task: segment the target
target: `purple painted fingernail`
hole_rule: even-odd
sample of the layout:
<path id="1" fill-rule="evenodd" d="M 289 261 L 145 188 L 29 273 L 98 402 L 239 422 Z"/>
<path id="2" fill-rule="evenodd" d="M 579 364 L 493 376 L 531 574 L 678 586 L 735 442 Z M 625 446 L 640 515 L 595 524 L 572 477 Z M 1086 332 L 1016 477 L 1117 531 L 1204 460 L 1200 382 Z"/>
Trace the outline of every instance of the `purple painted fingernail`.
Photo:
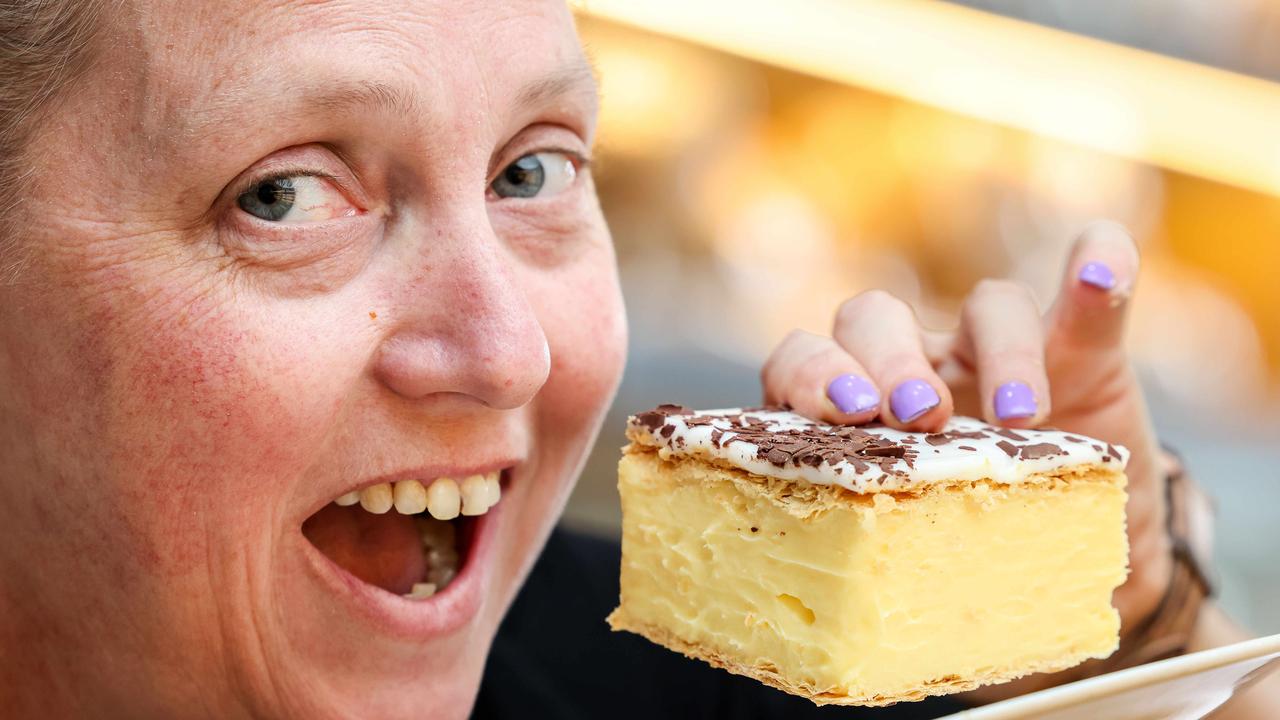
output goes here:
<path id="1" fill-rule="evenodd" d="M 827 396 L 840 411 L 847 414 L 864 412 L 879 407 L 881 397 L 877 389 L 869 380 L 854 374 L 843 374 L 831 381 L 827 388 Z"/>
<path id="2" fill-rule="evenodd" d="M 1032 389 L 1024 383 L 1016 381 L 1012 381 L 999 386 L 996 390 L 994 396 L 994 408 L 997 418 L 1001 420 L 1032 417 L 1036 414 L 1038 406 Z"/>
<path id="3" fill-rule="evenodd" d="M 909 422 L 921 416 L 939 404 L 941 399 L 935 389 L 925 381 L 918 379 L 912 379 L 899 384 L 891 393 L 890 404 L 893 414 L 902 422 Z"/>
<path id="4" fill-rule="evenodd" d="M 1080 281 L 1090 286 L 1109 291 L 1116 287 L 1116 279 L 1114 273 L 1106 264 L 1099 262 L 1088 262 L 1081 269 L 1078 275 Z"/>

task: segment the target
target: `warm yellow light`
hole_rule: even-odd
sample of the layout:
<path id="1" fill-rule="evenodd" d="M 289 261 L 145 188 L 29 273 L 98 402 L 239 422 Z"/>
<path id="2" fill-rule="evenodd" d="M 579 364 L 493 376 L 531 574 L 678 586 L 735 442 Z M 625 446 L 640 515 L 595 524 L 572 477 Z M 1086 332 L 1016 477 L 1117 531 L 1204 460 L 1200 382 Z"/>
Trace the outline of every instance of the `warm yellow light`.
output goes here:
<path id="1" fill-rule="evenodd" d="M 589 36 L 592 59 L 601 74 L 601 126 L 607 133 L 604 139 L 610 154 L 655 157 L 677 152 L 691 140 L 708 132 L 716 123 L 725 106 L 732 102 L 732 93 L 724 92 L 732 81 L 725 77 L 720 66 L 706 61 L 705 51 L 674 40 L 641 35 L 631 30 L 600 22 L 584 28 L 584 35 Z"/>
<path id="2" fill-rule="evenodd" d="M 1280 114 L 1280 84 L 1274 83 L 949 4 L 920 0 L 580 0 L 574 6 L 584 13 L 698 43 L 771 64 L 902 97 L 910 100 L 1258 191 L 1280 195 L 1280 134 L 1274 130 Z"/>

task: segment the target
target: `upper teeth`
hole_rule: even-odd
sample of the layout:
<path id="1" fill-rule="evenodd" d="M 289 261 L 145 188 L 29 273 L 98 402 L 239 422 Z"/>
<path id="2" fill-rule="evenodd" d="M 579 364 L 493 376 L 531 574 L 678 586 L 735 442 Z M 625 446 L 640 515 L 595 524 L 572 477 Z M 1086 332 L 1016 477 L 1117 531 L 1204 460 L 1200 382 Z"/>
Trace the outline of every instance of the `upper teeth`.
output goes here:
<path id="1" fill-rule="evenodd" d="M 489 493 L 485 476 L 479 475 L 473 475 L 465 478 L 461 484 L 461 494 L 462 504 L 461 511 L 463 515 L 472 516 L 483 514 L 489 507 Z"/>
<path id="2" fill-rule="evenodd" d="M 400 514 L 418 514 L 427 508 L 428 502 L 427 490 L 417 479 L 395 482 L 393 490 L 394 506 Z"/>
<path id="3" fill-rule="evenodd" d="M 498 470 L 486 474 L 467 476 L 461 482 L 445 477 L 426 482 L 417 480 L 405 480 L 392 483 L 382 483 L 346 493 L 334 500 L 340 506 L 350 506 L 358 503 L 367 511 L 378 514 L 386 513 L 393 508 L 401 514 L 417 514 L 425 511 L 438 520 L 450 520 L 461 514 L 471 516 L 484 514 L 499 501 L 501 492 Z"/>
<path id="4" fill-rule="evenodd" d="M 393 505 L 393 491 L 391 485 L 386 482 L 363 489 L 360 494 L 360 505 L 367 511 L 377 514 L 383 514 L 389 511 Z"/>
<path id="5" fill-rule="evenodd" d="M 460 491 L 456 482 L 448 478 L 441 478 L 432 483 L 428 489 L 428 510 L 432 517 L 442 520 L 449 520 L 458 516 L 460 507 Z"/>

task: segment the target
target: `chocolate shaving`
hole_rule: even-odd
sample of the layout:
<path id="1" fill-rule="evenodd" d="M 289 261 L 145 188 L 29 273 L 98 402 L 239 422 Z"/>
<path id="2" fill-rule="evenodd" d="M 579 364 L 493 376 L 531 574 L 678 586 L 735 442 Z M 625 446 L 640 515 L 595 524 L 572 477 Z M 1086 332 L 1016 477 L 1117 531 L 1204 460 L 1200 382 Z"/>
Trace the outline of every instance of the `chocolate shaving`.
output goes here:
<path id="1" fill-rule="evenodd" d="M 849 426 L 843 426 L 835 430 L 832 433 L 838 437 L 847 439 L 852 438 L 863 438 L 872 437 L 869 433 L 858 428 Z"/>
<path id="2" fill-rule="evenodd" d="M 884 426 L 827 426 L 812 422 L 795 428 L 790 422 L 778 423 L 761 415 L 786 408 L 749 408 L 721 416 L 694 415 L 694 411 L 679 405 L 663 404 L 652 410 L 636 414 L 632 422 L 669 441 L 673 447 L 684 449 L 687 445 L 685 436 L 676 434 L 676 424 L 669 421 L 677 415 L 687 427 L 709 427 L 710 444 L 718 449 L 737 441 L 756 446 L 756 458 L 778 467 L 830 468 L 841 475 L 846 463 L 860 475 L 879 469 L 878 483 L 884 484 L 887 477 L 905 478 L 922 451 L 919 442 L 936 448 L 951 445 L 960 450 L 978 452 L 973 444 L 954 444 L 963 440 L 986 440 L 993 435 L 1003 438 L 995 446 L 1012 458 L 1033 460 L 1069 454 L 1063 446 L 1050 442 L 1032 442 L 1027 436 L 1006 428 L 951 430 L 893 440 L 875 433 Z M 1108 444 L 1102 461 L 1122 460 L 1120 451 Z M 1065 440 L 1075 443 L 1089 443 L 1101 454 L 1103 447 L 1083 438 L 1067 435 Z"/>
<path id="3" fill-rule="evenodd" d="M 693 415 L 694 411 L 680 404 L 668 403 L 658 405 L 655 411 L 669 415 Z"/>
<path id="4" fill-rule="evenodd" d="M 666 416 L 656 412 L 637 413 L 634 417 L 634 422 L 651 432 L 656 432 L 659 428 L 665 424 Z"/>
<path id="5" fill-rule="evenodd" d="M 1020 449 L 1020 455 L 1022 459 L 1031 460 L 1060 455 L 1064 455 L 1067 453 L 1061 447 L 1055 444 L 1046 442 L 1022 446 Z"/>
<path id="6" fill-rule="evenodd" d="M 1016 442 L 1027 442 L 1029 439 L 1007 428 L 995 428 L 991 432 Z"/>
<path id="7" fill-rule="evenodd" d="M 667 424 L 671 415 L 685 415 L 684 422 L 691 427 L 711 425 L 710 443 L 719 448 L 729 442 L 740 441 L 757 446 L 756 458 L 780 467 L 805 467 L 837 466 L 847 461 L 859 473 L 865 473 L 874 466 L 884 474 L 902 477 L 907 473 L 897 464 L 900 460 L 912 467 L 918 451 L 905 444 L 892 441 L 874 434 L 873 430 L 849 426 L 826 427 L 815 425 L 808 427 L 779 429 L 760 415 L 780 408 L 751 408 L 720 417 L 693 416 L 691 411 L 677 405 L 663 405 L 653 410 L 635 415 L 634 422 L 682 447 L 683 436 L 674 435 L 674 425 Z M 728 431 L 721 430 L 726 423 L 733 429 Z"/>
<path id="8" fill-rule="evenodd" d="M 863 455 L 877 457 L 883 457 L 904 458 L 908 449 L 900 445 L 876 445 L 865 448 L 862 452 Z"/>
<path id="9" fill-rule="evenodd" d="M 967 439 L 974 439 L 979 440 L 984 438 L 985 434 L 980 431 L 965 431 L 953 430 L 929 434 L 925 438 L 926 442 L 934 446 L 941 446 L 955 441 Z"/>
<path id="10" fill-rule="evenodd" d="M 635 422 L 651 432 L 655 432 L 666 423 L 667 418 L 673 415 L 692 415 L 694 411 L 678 404 L 663 404 L 650 411 L 639 413 L 634 416 Z"/>

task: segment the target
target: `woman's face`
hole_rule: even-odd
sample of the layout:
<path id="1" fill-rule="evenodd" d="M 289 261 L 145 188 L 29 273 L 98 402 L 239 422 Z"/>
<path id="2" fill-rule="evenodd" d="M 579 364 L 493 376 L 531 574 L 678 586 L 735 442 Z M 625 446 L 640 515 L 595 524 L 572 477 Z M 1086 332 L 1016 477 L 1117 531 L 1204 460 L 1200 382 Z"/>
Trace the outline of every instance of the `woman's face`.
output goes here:
<path id="1" fill-rule="evenodd" d="M 611 244 L 585 163 L 594 132 L 596 91 L 562 1 L 189 2 L 150 0 L 114 17 L 92 67 L 54 108 L 31 143 L 32 174 L 16 219 L 23 225 L 4 259 L 12 279 L 0 289 L 0 488 L 0 560 L 5 646 L 30 648 L 3 671 L 54 698 L 81 697 L 96 713 L 306 716 L 466 715 L 496 626 L 559 513 L 620 376 L 626 336 Z M 502 501 L 479 519 L 451 521 L 463 559 L 451 584 L 427 600 L 402 598 L 438 561 L 421 541 L 422 518 L 333 505 L 341 495 L 385 481 L 462 477 L 502 470 Z"/>

